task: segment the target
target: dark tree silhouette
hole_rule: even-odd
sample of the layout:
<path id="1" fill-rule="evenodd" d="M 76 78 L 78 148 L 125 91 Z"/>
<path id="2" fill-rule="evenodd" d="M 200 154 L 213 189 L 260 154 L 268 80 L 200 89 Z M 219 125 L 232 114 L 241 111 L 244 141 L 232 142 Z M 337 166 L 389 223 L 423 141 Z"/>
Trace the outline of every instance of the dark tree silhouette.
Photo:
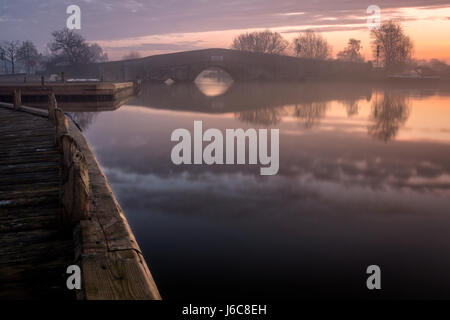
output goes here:
<path id="1" fill-rule="evenodd" d="M 413 48 L 413 44 L 411 40 L 404 32 L 402 25 L 399 22 L 391 21 L 384 22 L 379 29 L 374 29 L 371 31 L 372 43 L 372 47 L 375 58 L 377 54 L 377 48 L 379 48 L 380 56 L 386 70 L 391 71 L 401 71 L 411 59 Z"/>
<path id="2" fill-rule="evenodd" d="M 297 56 L 305 58 L 326 59 L 331 56 L 332 50 L 331 46 L 329 45 L 327 41 L 322 35 L 315 32 L 311 30 L 308 30 L 300 34 L 294 41 L 294 49 Z"/>
<path id="3" fill-rule="evenodd" d="M 52 32 L 53 39 L 48 46 L 52 55 L 51 63 L 74 64 L 81 64 L 107 61 L 108 59 L 107 55 L 103 51 L 101 47 L 97 44 L 89 44 L 81 35 L 76 33 L 75 31 L 64 28 L 64 29 Z"/>
<path id="4" fill-rule="evenodd" d="M 28 75 L 30 72 L 31 67 L 34 61 L 35 64 L 37 59 L 39 55 L 38 51 L 35 46 L 31 41 L 24 41 L 18 50 L 17 55 L 17 59 L 25 64 L 27 73 Z"/>
<path id="5" fill-rule="evenodd" d="M 255 32 L 242 34 L 234 38 L 232 45 L 232 49 L 245 51 L 258 52 L 270 54 L 281 54 L 285 51 L 289 44 L 279 33 L 267 30 L 260 32 Z"/>
<path id="6" fill-rule="evenodd" d="M 12 74 L 16 73 L 15 72 L 15 64 L 17 60 L 18 56 L 19 46 L 20 46 L 19 41 L 3 41 L 2 45 L 1 46 L 6 59 L 9 59 L 11 63 L 12 69 Z"/>
<path id="7" fill-rule="evenodd" d="M 338 59 L 340 60 L 354 62 L 361 62 L 364 60 L 360 52 L 361 48 L 361 42 L 362 41 L 351 38 L 348 42 L 347 47 L 342 51 L 340 51 L 337 55 Z"/>

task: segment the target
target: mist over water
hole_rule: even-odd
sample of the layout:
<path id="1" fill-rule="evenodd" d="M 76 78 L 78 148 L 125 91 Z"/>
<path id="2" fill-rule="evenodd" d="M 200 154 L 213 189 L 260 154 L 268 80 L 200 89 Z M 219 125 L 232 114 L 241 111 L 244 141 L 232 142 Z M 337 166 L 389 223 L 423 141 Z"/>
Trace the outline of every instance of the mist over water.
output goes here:
<path id="1" fill-rule="evenodd" d="M 163 297 L 167 299 L 200 297 L 215 298 L 261 297 L 270 298 L 327 297 L 376 297 L 378 293 L 368 291 L 365 284 L 367 265 L 378 264 L 382 271 L 382 297 L 450 297 L 449 267 L 450 199 L 450 91 L 434 87 L 389 86 L 376 88 L 368 84 L 323 83 L 272 84 L 268 83 L 236 83 L 226 80 L 217 81 L 211 76 L 191 84 L 144 86 L 141 95 L 116 111 L 74 114 L 101 164 L 135 234 Z M 173 165 L 169 155 L 174 144 L 170 139 L 171 132 L 179 127 L 193 130 L 193 120 L 202 120 L 204 129 L 280 128 L 280 170 L 276 176 L 259 176 L 259 166 L 243 165 Z"/>

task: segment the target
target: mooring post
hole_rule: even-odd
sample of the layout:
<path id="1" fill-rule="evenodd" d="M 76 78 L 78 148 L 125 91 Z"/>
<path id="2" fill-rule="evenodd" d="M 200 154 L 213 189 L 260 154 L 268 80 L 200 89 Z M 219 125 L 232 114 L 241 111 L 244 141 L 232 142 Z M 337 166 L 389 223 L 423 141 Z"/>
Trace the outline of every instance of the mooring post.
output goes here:
<path id="1" fill-rule="evenodd" d="M 21 105 L 21 90 L 19 89 L 14 89 L 13 96 L 13 102 L 14 108 L 19 108 Z"/>
<path id="2" fill-rule="evenodd" d="M 54 94 L 51 90 L 48 95 L 48 117 L 51 122 L 52 120 L 52 123 L 55 123 L 55 118 L 56 120 L 55 114 L 55 110 L 57 106 L 57 102 Z"/>

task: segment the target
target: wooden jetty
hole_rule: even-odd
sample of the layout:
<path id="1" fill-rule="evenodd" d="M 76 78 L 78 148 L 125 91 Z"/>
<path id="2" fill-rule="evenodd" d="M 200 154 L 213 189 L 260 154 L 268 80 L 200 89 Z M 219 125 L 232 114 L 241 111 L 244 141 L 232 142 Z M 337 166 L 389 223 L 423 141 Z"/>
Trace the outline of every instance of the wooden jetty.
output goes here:
<path id="1" fill-rule="evenodd" d="M 154 281 L 126 219 L 91 149 L 79 130 L 56 105 L 55 93 L 47 92 L 49 102 L 47 111 L 18 105 L 0 103 L 0 295 L 0 299 L 85 299 L 89 300 L 106 299 L 161 299 Z M 69 290 L 65 284 L 69 275 L 65 272 L 70 265 L 78 265 L 81 269 L 82 286 L 80 290 Z"/>
<path id="2" fill-rule="evenodd" d="M 59 107 L 68 112 L 73 111 L 89 111 L 91 107 L 97 110 L 113 110 L 117 108 L 140 91 L 141 85 L 140 80 L 124 82 L 107 82 L 99 81 L 77 82 L 43 82 L 5 83 L 0 83 L 0 101 L 8 103 L 19 104 L 23 104 L 31 107 L 47 109 L 48 103 L 48 92 L 53 92 L 58 102 Z M 85 109 L 80 109 L 81 105 Z"/>

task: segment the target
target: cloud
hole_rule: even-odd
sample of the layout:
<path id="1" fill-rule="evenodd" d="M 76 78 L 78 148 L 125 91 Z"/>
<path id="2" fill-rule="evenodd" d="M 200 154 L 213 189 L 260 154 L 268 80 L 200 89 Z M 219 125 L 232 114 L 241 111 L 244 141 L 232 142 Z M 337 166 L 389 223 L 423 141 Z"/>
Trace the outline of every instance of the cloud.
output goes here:
<path id="1" fill-rule="evenodd" d="M 6 40 L 16 39 L 21 40 L 32 39 L 42 48 L 49 41 L 51 32 L 64 27 L 67 19 L 66 9 L 69 4 L 79 4 L 82 14 L 82 27 L 81 34 L 89 40 L 105 41 L 172 34 L 200 33 L 229 30 L 239 30 L 260 28 L 285 28 L 289 26 L 296 30 L 321 27 L 323 31 L 355 30 L 367 17 L 366 8 L 374 2 L 370 0 L 354 1 L 334 0 L 312 1 L 284 0 L 280 1 L 266 0 L 243 0 L 221 1 L 187 0 L 159 1 L 129 0 L 78 0 L 68 1 L 52 0 L 31 2 L 22 0 L 10 1 L 2 0 L 0 4 L 1 15 L 0 28 Z M 435 8 L 445 8 L 449 6 L 448 1 L 440 0 L 396 0 L 392 1 L 378 0 L 377 3 L 385 13 L 393 12 L 401 8 L 412 7 L 420 9 Z M 189 45 L 174 45 L 173 50 L 185 50 Z M 20 24 L 13 21 L 22 21 Z M 161 44 L 160 47 L 169 47 Z"/>
<path id="2" fill-rule="evenodd" d="M 172 51 L 193 50 L 202 48 L 200 44 L 204 41 L 198 40 L 195 41 L 185 41 L 169 43 L 142 43 L 134 45 L 112 46 L 104 46 L 104 49 L 113 51 L 116 50 L 122 51 L 124 50 L 134 50 L 138 51 L 141 50 L 164 51 Z"/>

